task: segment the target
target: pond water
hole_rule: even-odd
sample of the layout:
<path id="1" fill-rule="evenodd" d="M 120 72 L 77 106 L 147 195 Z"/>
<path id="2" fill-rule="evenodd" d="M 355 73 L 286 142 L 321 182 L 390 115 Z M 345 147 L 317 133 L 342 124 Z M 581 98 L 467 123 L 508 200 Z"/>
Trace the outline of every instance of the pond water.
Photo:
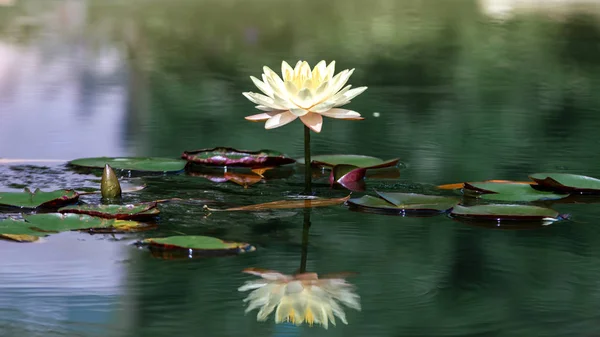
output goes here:
<path id="1" fill-rule="evenodd" d="M 596 1 L 557 1 L 542 4 L 525 1 L 309 0 L 275 1 L 115 0 L 0 0 L 0 157 L 39 160 L 34 162 L 0 165 L 0 190 L 97 186 L 99 177 L 71 172 L 60 160 L 99 156 L 180 156 L 182 151 L 220 146 L 248 149 L 274 148 L 294 157 L 303 156 L 302 126 L 297 122 L 267 132 L 261 123 L 246 122 L 243 117 L 257 112 L 240 93 L 255 90 L 249 75 L 260 76 L 263 64 L 278 70 L 281 62 L 336 60 L 338 69 L 357 68 L 349 83 L 370 88 L 347 106 L 367 118 L 360 122 L 326 119 L 321 134 L 312 134 L 312 154 L 351 153 L 402 159 L 399 179 L 367 178 L 367 190 L 424 191 L 437 184 L 492 179 L 527 180 L 528 173 L 566 172 L 600 177 L 600 95 L 600 7 Z M 312 209 L 307 258 L 307 270 L 323 273 L 354 270 L 360 274 L 350 279 L 361 297 L 362 311 L 346 310 L 349 324 L 325 329 L 274 324 L 272 317 L 266 322 L 256 322 L 256 312 L 245 315 L 239 286 L 251 278 L 240 271 L 251 266 L 292 273 L 301 265 L 303 210 L 207 215 L 200 205 L 185 203 L 162 204 L 159 230 L 117 236 L 66 233 L 50 236 L 45 243 L 24 244 L 0 241 L 0 336 L 482 336 L 593 336 L 600 318 L 600 211 L 595 204 L 554 204 L 555 209 L 574 218 L 538 229 L 514 230 L 475 227 L 440 216 L 428 218 L 395 217 L 352 212 L 343 206 Z M 299 170 L 294 176 L 245 188 L 229 183 L 218 184 L 196 176 L 179 175 L 139 178 L 148 188 L 125 197 L 125 203 L 174 197 L 209 199 L 223 204 L 242 205 L 280 199 L 302 192 L 302 176 Z M 256 252 L 230 258 L 162 260 L 131 244 L 140 238 L 178 233 L 207 235 L 256 244 Z M 317 179 L 316 195 L 341 197 L 349 193 Z M 84 196 L 86 202 L 99 202 L 98 197 Z"/>

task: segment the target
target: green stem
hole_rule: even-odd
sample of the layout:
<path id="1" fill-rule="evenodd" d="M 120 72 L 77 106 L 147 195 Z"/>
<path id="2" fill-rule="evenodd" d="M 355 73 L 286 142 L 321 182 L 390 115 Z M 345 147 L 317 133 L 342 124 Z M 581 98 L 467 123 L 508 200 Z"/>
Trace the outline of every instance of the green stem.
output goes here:
<path id="1" fill-rule="evenodd" d="M 305 188 L 304 192 L 307 196 L 312 194 L 312 186 L 311 182 L 312 178 L 311 155 L 310 150 L 310 131 L 311 133 L 310 127 L 304 126 L 304 145 L 305 167 Z"/>
<path id="2" fill-rule="evenodd" d="M 311 224 L 310 220 L 311 210 L 310 208 L 304 208 L 304 220 L 302 236 L 302 243 L 301 262 L 300 267 L 298 273 L 302 273 L 306 272 L 307 257 L 308 251 L 309 231 Z"/>

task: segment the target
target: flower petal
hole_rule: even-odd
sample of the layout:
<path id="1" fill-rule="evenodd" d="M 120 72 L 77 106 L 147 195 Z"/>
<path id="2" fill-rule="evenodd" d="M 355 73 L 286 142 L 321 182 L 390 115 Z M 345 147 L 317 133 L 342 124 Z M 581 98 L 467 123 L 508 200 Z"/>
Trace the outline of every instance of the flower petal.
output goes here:
<path id="1" fill-rule="evenodd" d="M 324 78 L 324 80 L 326 80 L 328 81 L 332 79 L 335 72 L 335 60 L 334 60 L 327 66 L 326 71 L 327 72 Z"/>
<path id="2" fill-rule="evenodd" d="M 312 108 L 310 110 L 311 112 L 320 113 L 326 112 L 335 107 L 337 102 L 335 101 L 326 101 L 316 105 Z"/>
<path id="3" fill-rule="evenodd" d="M 296 107 L 292 107 L 294 108 L 290 108 L 289 111 L 296 116 L 300 117 L 305 115 L 309 113 L 309 111 L 302 108 Z"/>
<path id="4" fill-rule="evenodd" d="M 267 83 L 261 81 L 255 77 L 254 76 L 250 76 L 250 77 L 253 82 L 258 88 L 260 90 L 265 94 L 270 97 L 272 97 L 273 91 Z"/>
<path id="5" fill-rule="evenodd" d="M 326 74 L 327 74 L 327 68 L 326 61 L 322 60 L 313 68 L 312 73 L 312 78 L 316 81 L 321 82 Z"/>
<path id="6" fill-rule="evenodd" d="M 333 97 L 332 100 L 344 102 L 347 102 L 351 100 L 366 90 L 368 88 L 366 86 L 362 87 L 355 88 L 351 90 L 344 91 L 345 88 Z"/>
<path id="7" fill-rule="evenodd" d="M 364 119 L 358 112 L 350 110 L 344 109 L 334 108 L 324 112 L 319 113 L 324 116 L 338 119 L 353 120 L 362 120 Z"/>
<path id="8" fill-rule="evenodd" d="M 243 95 L 248 99 L 254 103 L 260 105 L 270 107 L 274 109 L 272 110 L 284 110 L 288 109 L 286 107 L 276 103 L 273 98 L 261 94 L 250 92 L 244 92 Z"/>
<path id="9" fill-rule="evenodd" d="M 294 70 L 286 61 L 282 61 L 281 72 L 282 70 L 282 79 L 285 81 L 291 81 L 293 78 L 294 74 Z"/>
<path id="10" fill-rule="evenodd" d="M 330 91 L 333 95 L 333 93 L 337 93 L 347 82 L 355 70 L 353 69 L 349 70 L 345 70 L 341 72 L 332 79 L 333 83 L 331 85 Z"/>
<path id="11" fill-rule="evenodd" d="M 244 118 L 247 120 L 255 122 L 260 122 L 265 121 L 278 114 L 283 113 L 280 111 L 275 111 L 271 112 L 267 112 L 253 115 L 247 116 Z"/>
<path id="12" fill-rule="evenodd" d="M 297 118 L 297 116 L 288 111 L 275 115 L 265 122 L 265 129 L 271 129 L 279 127 L 287 124 L 293 121 Z"/>
<path id="13" fill-rule="evenodd" d="M 300 116 L 301 121 L 309 128 L 317 133 L 320 133 L 321 129 L 322 129 L 323 119 L 321 115 L 317 113 L 309 113 L 303 116 Z"/>

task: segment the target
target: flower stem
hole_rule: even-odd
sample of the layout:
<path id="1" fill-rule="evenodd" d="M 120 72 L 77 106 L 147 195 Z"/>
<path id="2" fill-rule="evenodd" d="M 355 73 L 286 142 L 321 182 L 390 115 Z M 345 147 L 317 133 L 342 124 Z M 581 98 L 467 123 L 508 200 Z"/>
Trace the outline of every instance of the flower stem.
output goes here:
<path id="1" fill-rule="evenodd" d="M 305 188 L 304 192 L 307 196 L 312 194 L 312 186 L 311 182 L 312 176 L 311 157 L 310 148 L 310 128 L 304 125 L 304 146 L 305 168 Z"/>

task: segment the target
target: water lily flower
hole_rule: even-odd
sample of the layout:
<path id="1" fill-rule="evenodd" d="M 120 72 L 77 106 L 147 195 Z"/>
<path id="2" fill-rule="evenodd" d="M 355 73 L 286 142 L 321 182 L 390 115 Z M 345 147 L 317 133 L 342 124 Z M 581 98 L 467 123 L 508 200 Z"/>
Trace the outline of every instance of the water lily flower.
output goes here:
<path id="1" fill-rule="evenodd" d="M 360 87 L 351 89 L 352 85 L 344 86 L 354 71 L 346 69 L 334 76 L 335 68 L 335 60 L 328 64 L 323 59 L 311 70 L 307 61 L 298 61 L 294 69 L 286 61 L 282 61 L 282 78 L 267 66 L 263 67 L 262 81 L 251 75 L 253 83 L 265 94 L 250 92 L 243 92 L 244 97 L 257 104 L 256 108 L 265 112 L 245 117 L 249 121 L 266 121 L 265 129 L 273 129 L 287 124 L 298 118 L 308 127 L 318 133 L 322 130 L 323 116 L 348 120 L 363 120 L 359 112 L 338 108 L 349 103 L 355 97 L 365 91 L 368 87 Z"/>
<path id="2" fill-rule="evenodd" d="M 249 268 L 243 272 L 262 277 L 260 279 L 247 282 L 237 290 L 242 291 L 253 290 L 244 301 L 249 303 L 245 311 L 247 313 L 255 309 L 260 308 L 257 315 L 257 321 L 266 321 L 269 315 L 275 310 L 275 323 L 289 322 L 299 325 L 305 322 L 311 326 L 316 323 L 327 329 L 330 321 L 334 326 L 336 315 L 344 324 L 348 324 L 344 312 L 340 303 L 356 310 L 361 310 L 358 295 L 353 292 L 354 288 L 351 284 L 347 283 L 344 278 L 350 274 L 339 274 L 326 276 L 319 278 L 316 273 L 305 273 L 293 275 L 285 275 L 276 271 Z"/>

